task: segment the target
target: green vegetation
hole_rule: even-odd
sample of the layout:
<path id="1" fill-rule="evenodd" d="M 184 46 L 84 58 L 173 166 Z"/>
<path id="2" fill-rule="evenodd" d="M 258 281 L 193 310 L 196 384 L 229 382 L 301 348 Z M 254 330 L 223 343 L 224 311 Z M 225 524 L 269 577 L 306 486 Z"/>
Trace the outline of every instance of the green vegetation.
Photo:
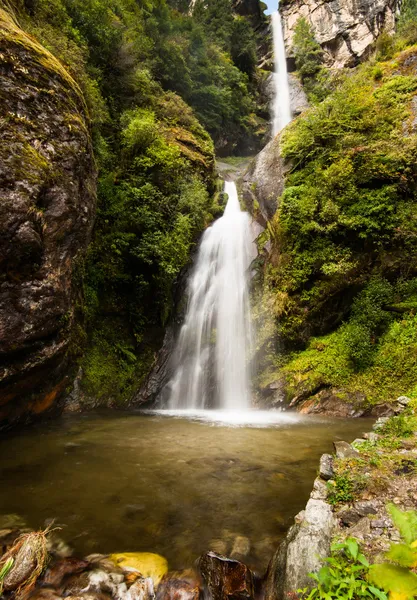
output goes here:
<path id="1" fill-rule="evenodd" d="M 330 73 L 323 65 L 323 52 L 319 43 L 315 40 L 313 31 L 310 24 L 304 17 L 300 17 L 297 22 L 294 28 L 294 36 L 292 46 L 292 51 L 294 55 L 297 71 L 310 102 L 317 103 L 324 99 L 330 90 Z"/>
<path id="2" fill-rule="evenodd" d="M 193 15 L 189 15 L 189 1 L 182 0 L 8 0 L 6 8 L 19 25 L 31 35 L 26 42 L 50 50 L 42 55 L 46 69 L 51 61 L 78 93 L 82 91 L 91 121 L 92 138 L 98 169 L 98 207 L 94 236 L 85 264 L 77 266 L 77 285 L 84 288 L 84 301 L 79 303 L 76 310 L 84 322 L 74 335 L 69 352 L 80 357 L 84 375 L 83 386 L 88 394 L 102 401 L 125 402 L 151 366 L 173 306 L 173 290 L 181 269 L 186 265 L 200 233 L 220 210 L 214 170 L 214 146 L 223 151 L 245 153 L 247 141 L 252 149 L 259 148 L 266 126 L 257 108 L 258 78 L 256 67 L 257 38 L 248 19 L 233 14 L 230 0 L 218 0 L 206 6 L 200 2 Z M 82 356 L 87 336 L 87 352 Z"/>
<path id="3" fill-rule="evenodd" d="M 417 24 L 405 18 L 414 5 L 411 0 L 402 16 L 399 35 L 391 39 L 395 52 L 388 61 L 380 47 L 367 63 L 329 79 L 323 70 L 320 50 L 306 21 L 299 19 L 294 44 L 298 71 L 314 105 L 287 127 L 282 136 L 281 151 L 290 168 L 278 210 L 267 231 L 272 247 L 271 259 L 264 267 L 262 301 L 274 312 L 277 334 L 276 348 L 267 347 L 264 365 L 270 359 L 270 367 L 264 370 L 259 384 L 263 387 L 283 374 L 287 382 L 288 397 L 300 396 L 305 399 L 325 388 L 336 388 L 338 397 L 374 403 L 393 400 L 400 394 L 416 395 L 415 375 L 417 367 L 416 311 L 417 307 L 416 250 L 417 221 L 416 168 L 417 137 L 414 124 L 417 81 L 412 65 L 417 52 L 410 31 Z"/>
<path id="4" fill-rule="evenodd" d="M 378 581 L 373 585 L 367 581 L 370 566 L 368 561 L 360 549 L 357 541 L 353 538 L 347 538 L 344 542 L 331 544 L 331 556 L 325 559 L 325 564 L 317 574 L 310 574 L 311 578 L 315 581 L 316 587 L 310 592 L 299 590 L 300 596 L 306 600 L 322 599 L 327 600 L 345 600 L 349 598 L 356 600 L 365 598 L 387 600 L 388 596 L 378 588 Z"/>

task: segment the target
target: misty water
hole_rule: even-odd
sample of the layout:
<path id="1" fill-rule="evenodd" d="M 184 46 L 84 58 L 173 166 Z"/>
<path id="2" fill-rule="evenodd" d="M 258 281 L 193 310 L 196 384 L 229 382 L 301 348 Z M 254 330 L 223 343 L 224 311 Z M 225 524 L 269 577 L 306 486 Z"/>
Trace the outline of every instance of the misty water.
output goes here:
<path id="1" fill-rule="evenodd" d="M 241 210 L 235 182 L 225 181 L 224 191 L 228 198 L 223 216 L 215 221 L 204 233 L 198 251 L 197 260 L 188 283 L 188 304 L 184 322 L 171 360 L 175 374 L 165 390 L 169 394 L 168 409 L 202 409 L 210 407 L 245 410 L 251 405 L 249 359 L 251 340 L 251 326 L 248 282 L 249 268 L 255 251 L 250 214 Z"/>
<path id="2" fill-rule="evenodd" d="M 107 413 L 65 417 L 58 422 L 46 423 L 3 437 L 0 441 L 0 489 L 8 493 L 0 493 L 0 514 L 18 513 L 33 528 L 42 527 L 49 518 L 62 527 L 60 534 L 80 555 L 121 551 L 151 551 L 164 555 L 173 569 L 190 566 L 203 551 L 211 549 L 230 556 L 237 537 L 247 538 L 251 547 L 245 561 L 259 572 L 263 570 L 296 513 L 304 507 L 317 471 L 319 455 L 332 449 L 332 440 L 342 439 L 351 441 L 362 432 L 371 429 L 368 420 L 337 420 L 302 417 L 289 413 L 250 414 L 240 413 L 239 419 L 231 413 L 200 413 L 184 416 L 111 412 Z M 232 426 L 238 419 L 242 425 Z"/>

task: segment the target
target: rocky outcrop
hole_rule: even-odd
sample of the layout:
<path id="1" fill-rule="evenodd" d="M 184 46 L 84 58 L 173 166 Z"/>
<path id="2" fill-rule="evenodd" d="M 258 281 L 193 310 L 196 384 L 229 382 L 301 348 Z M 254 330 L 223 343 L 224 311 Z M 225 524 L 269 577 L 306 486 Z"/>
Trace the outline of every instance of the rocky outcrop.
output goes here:
<path id="1" fill-rule="evenodd" d="M 300 17 L 305 17 L 311 25 L 317 40 L 323 48 L 327 65 L 336 68 L 353 66 L 363 59 L 367 57 L 374 42 L 382 31 L 392 33 L 395 28 L 395 17 L 399 4 L 398 0 L 333 0 L 292 0 L 280 6 L 283 21 L 285 44 L 290 58 L 295 25 Z"/>
<path id="2" fill-rule="evenodd" d="M 257 155 L 242 178 L 242 197 L 245 204 L 252 215 L 256 216 L 259 222 L 263 225 L 272 218 L 276 211 L 278 206 L 278 198 L 282 194 L 284 187 L 284 179 L 288 168 L 281 156 L 279 147 L 280 139 L 279 134 Z"/>
<path id="3" fill-rule="evenodd" d="M 288 597 L 289 593 L 305 588 L 312 587 L 312 581 L 308 574 L 319 570 L 322 563 L 322 557 L 329 556 L 334 521 L 330 505 L 322 498 L 311 497 L 303 511 L 295 518 L 295 523 L 289 531 L 285 540 L 271 561 L 267 572 L 265 595 L 266 600 L 281 600 Z"/>
<path id="4" fill-rule="evenodd" d="M 68 359 L 76 322 L 76 307 L 79 291 L 73 284 L 74 270 L 89 241 L 95 215 L 95 169 L 84 101 L 78 86 L 52 54 L 20 29 L 7 12 L 0 10 L 0 101 L 2 142 L 0 154 L 0 426 L 44 411 L 52 406 L 65 388 Z"/>

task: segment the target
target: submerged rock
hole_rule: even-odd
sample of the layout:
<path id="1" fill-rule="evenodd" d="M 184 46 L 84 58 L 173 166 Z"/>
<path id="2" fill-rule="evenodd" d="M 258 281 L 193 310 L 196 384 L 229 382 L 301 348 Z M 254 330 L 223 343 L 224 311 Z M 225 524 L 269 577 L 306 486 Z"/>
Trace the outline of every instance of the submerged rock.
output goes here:
<path id="1" fill-rule="evenodd" d="M 63 558 L 63 559 L 56 562 L 56 563 L 49 567 L 44 577 L 44 583 L 58 588 L 65 576 L 72 574 L 80 573 L 86 570 L 91 564 L 87 561 L 74 558 Z"/>
<path id="2" fill-rule="evenodd" d="M 188 570 L 186 571 L 169 573 L 163 577 L 158 587 L 156 595 L 156 600 L 199 600 L 201 592 L 200 580 L 196 573 L 192 570 Z"/>
<path id="3" fill-rule="evenodd" d="M 213 552 L 207 552 L 201 556 L 198 562 L 198 567 L 205 585 L 213 600 L 240 599 L 254 598 L 254 582 L 253 575 L 249 568 L 241 562 L 218 555 Z"/>

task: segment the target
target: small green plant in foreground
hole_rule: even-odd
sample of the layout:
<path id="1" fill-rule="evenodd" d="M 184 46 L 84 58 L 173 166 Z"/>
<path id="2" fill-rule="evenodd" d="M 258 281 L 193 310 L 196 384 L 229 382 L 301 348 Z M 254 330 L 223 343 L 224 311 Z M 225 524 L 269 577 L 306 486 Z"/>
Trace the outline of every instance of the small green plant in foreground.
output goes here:
<path id="1" fill-rule="evenodd" d="M 3 590 L 3 582 L 7 574 L 8 574 L 12 567 L 14 563 L 14 560 L 11 556 L 0 569 L 0 595 L 2 594 Z"/>
<path id="2" fill-rule="evenodd" d="M 371 599 L 388 600 L 388 595 L 367 581 L 367 576 L 369 569 L 369 564 L 366 558 L 361 552 L 357 541 L 353 538 L 348 538 L 342 543 L 334 543 L 331 548 L 331 556 L 325 559 L 325 564 L 317 574 L 309 574 L 316 583 L 316 587 L 308 593 L 307 590 L 298 590 L 304 600 L 324 599 L 322 600 Z"/>
<path id="3" fill-rule="evenodd" d="M 375 583 L 388 592 L 390 600 L 412 600 L 417 594 L 417 575 L 411 570 L 417 567 L 417 511 L 407 511 L 403 512 L 394 505 L 390 504 L 388 509 L 394 523 L 398 529 L 403 542 L 391 544 L 390 550 L 384 555 L 390 562 L 372 565 L 369 570 L 368 580 Z"/>

